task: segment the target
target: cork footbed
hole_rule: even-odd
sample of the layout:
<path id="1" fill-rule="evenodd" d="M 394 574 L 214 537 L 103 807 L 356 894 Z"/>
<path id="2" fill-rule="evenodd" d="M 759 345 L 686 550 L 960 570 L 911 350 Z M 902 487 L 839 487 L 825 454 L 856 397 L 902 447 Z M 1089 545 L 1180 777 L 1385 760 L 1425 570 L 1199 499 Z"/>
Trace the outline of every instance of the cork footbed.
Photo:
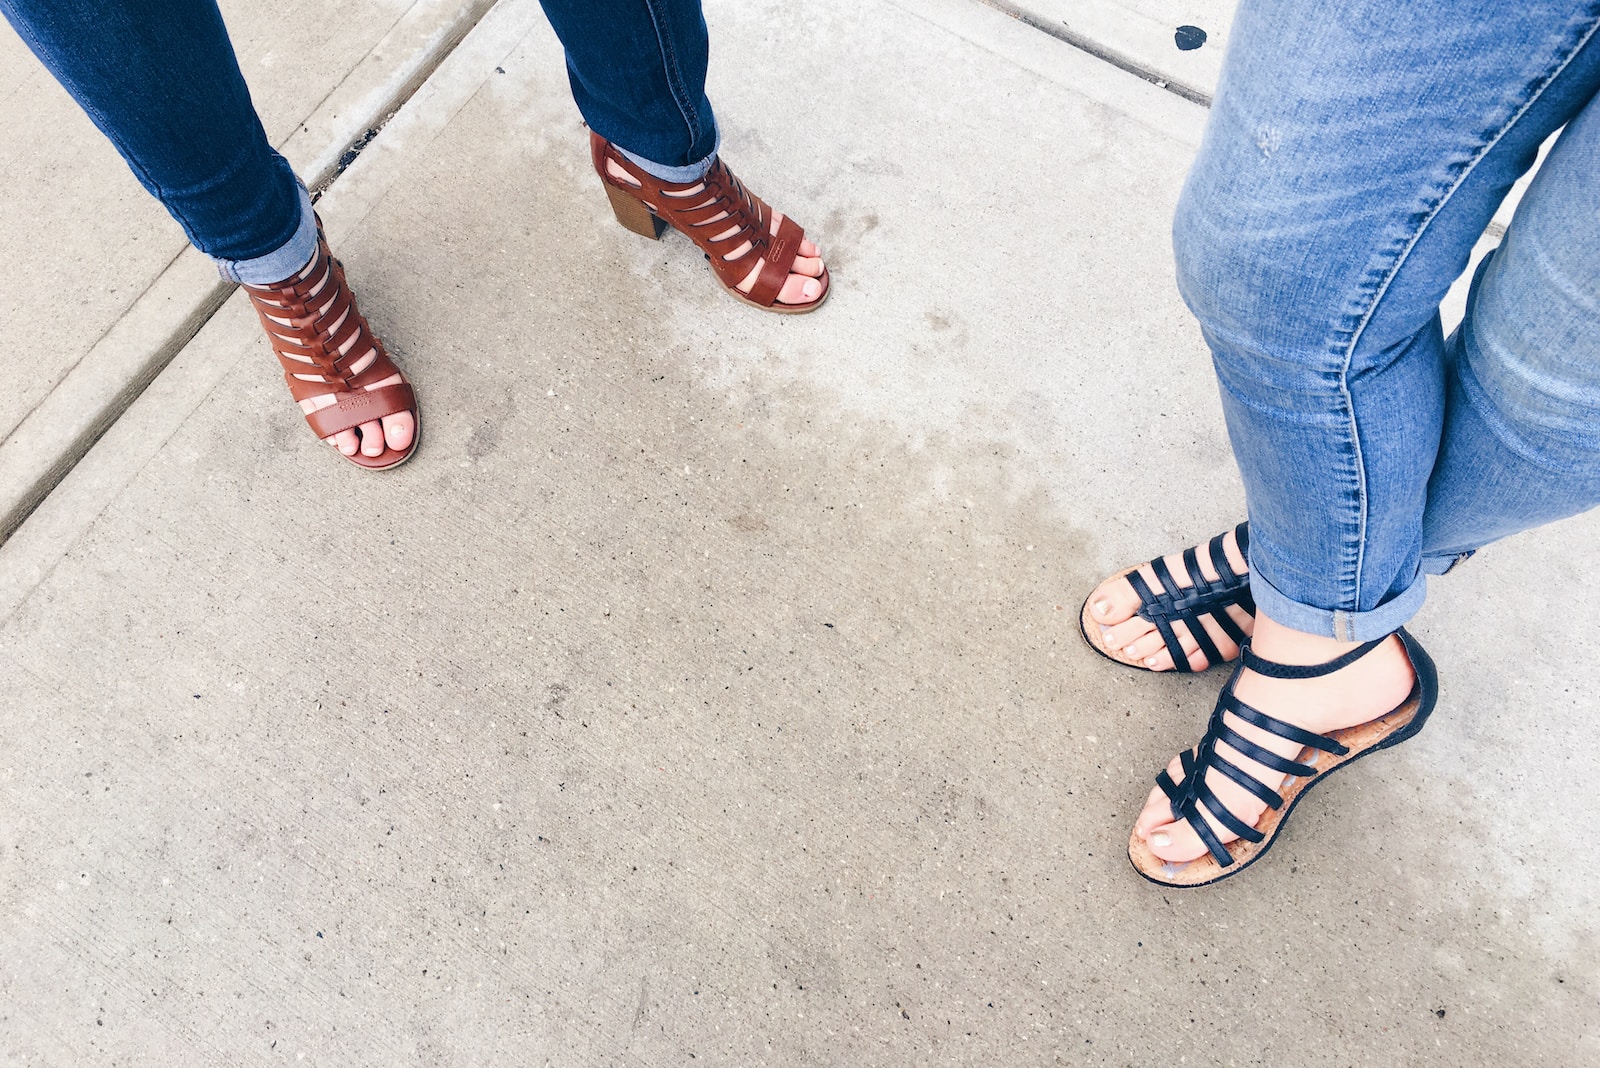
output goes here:
<path id="1" fill-rule="evenodd" d="M 1278 791 L 1285 803 L 1276 810 L 1268 808 L 1254 827 L 1266 836 L 1259 844 L 1238 840 L 1225 845 L 1235 863 L 1223 868 L 1209 853 L 1195 860 L 1172 865 L 1156 856 L 1136 833 L 1131 834 L 1128 849 L 1130 861 L 1142 877 L 1163 886 L 1200 887 L 1238 873 L 1266 853 L 1299 800 L 1328 775 L 1366 755 L 1403 742 L 1421 730 L 1432 708 L 1423 709 L 1423 683 L 1420 678 L 1407 700 L 1391 712 L 1375 720 L 1327 735 L 1350 750 L 1342 757 L 1307 747 L 1295 760 L 1316 767 L 1317 774 L 1309 778 L 1287 777 Z"/>

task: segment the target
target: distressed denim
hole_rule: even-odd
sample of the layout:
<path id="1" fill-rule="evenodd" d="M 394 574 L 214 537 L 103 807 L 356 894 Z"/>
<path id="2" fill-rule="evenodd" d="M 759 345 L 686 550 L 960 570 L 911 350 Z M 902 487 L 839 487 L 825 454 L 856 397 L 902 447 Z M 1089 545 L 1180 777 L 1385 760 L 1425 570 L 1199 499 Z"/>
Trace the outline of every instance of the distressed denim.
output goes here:
<path id="1" fill-rule="evenodd" d="M 1381 637 L 1402 625 L 1422 604 L 1426 581 L 1487 542 L 1600 504 L 1600 103 L 1600 3 L 1409 0 L 1245 0 L 1238 13 L 1202 148 L 1185 185 L 1173 229 L 1179 286 L 1213 354 L 1227 425 L 1248 498 L 1253 596 L 1269 618 L 1298 630 L 1356 642 Z M 1463 325 L 1446 339 L 1438 307 L 1512 184 L 1533 165 L 1540 143 L 1567 126 L 1529 189 L 1498 249 L 1476 272 Z"/>
<path id="2" fill-rule="evenodd" d="M 0 0 L 0 9 L 27 45 L 116 147 L 144 187 L 162 202 L 196 248 L 212 258 L 225 278 L 259 284 L 281 281 L 310 260 L 317 235 L 309 197 L 284 158 L 267 142 L 215 0 Z M 717 150 L 718 131 L 704 88 L 709 43 L 699 0 L 543 0 L 543 6 L 564 45 L 575 98 L 587 122 L 649 172 L 668 181 L 694 181 L 708 170 Z"/>

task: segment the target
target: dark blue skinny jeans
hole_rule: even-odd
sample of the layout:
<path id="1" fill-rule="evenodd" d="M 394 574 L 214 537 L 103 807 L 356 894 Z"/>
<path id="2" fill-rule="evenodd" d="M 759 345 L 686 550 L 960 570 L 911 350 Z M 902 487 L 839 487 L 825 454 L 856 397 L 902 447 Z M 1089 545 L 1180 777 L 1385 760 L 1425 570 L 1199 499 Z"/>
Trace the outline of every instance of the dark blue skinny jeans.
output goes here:
<path id="1" fill-rule="evenodd" d="M 198 249 L 212 258 L 226 278 L 259 284 L 280 281 L 310 260 L 316 234 L 309 199 L 286 160 L 270 145 L 254 108 L 215 0 L 0 0 L 0 9 L 24 41 L 119 151 L 143 186 L 163 203 Z M 717 127 L 704 90 L 709 42 L 699 0 L 541 0 L 565 50 L 576 103 L 588 124 L 659 178 L 688 182 L 704 174 L 718 147 Z"/>

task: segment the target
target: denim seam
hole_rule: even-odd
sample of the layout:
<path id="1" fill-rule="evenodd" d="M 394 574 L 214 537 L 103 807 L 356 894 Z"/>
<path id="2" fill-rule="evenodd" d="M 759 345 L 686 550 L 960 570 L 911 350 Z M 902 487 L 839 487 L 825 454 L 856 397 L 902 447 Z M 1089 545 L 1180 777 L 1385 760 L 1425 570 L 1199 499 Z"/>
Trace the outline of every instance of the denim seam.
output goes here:
<path id="1" fill-rule="evenodd" d="M 700 134 L 694 111 L 688 100 L 688 95 L 671 42 L 671 37 L 663 23 L 663 17 L 659 11 L 659 0 L 644 0 L 644 4 L 650 17 L 655 30 L 668 86 L 674 103 L 679 110 L 691 140 L 691 144 L 698 142 Z"/>
<path id="2" fill-rule="evenodd" d="M 1429 226 L 1487 154 L 1525 115 L 1600 29 L 1600 19 L 1596 19 L 1576 40 L 1559 63 L 1534 84 L 1520 107 L 1477 150 L 1460 168 L 1432 205 L 1416 215 L 1417 222 L 1395 258 L 1375 281 L 1371 296 L 1344 349 L 1342 366 L 1339 372 L 1339 389 L 1346 408 L 1359 480 L 1360 514 L 1356 553 L 1355 584 L 1355 604 L 1359 607 L 1369 513 L 1364 457 L 1348 381 L 1349 369 L 1355 350 L 1393 280 Z"/>
<path id="3" fill-rule="evenodd" d="M 103 112 L 87 99 L 80 99 L 80 94 L 72 93 L 74 101 L 115 148 L 140 184 L 161 203 L 180 225 L 191 242 L 195 228 L 190 217 L 167 202 L 168 195 L 180 195 L 183 191 L 168 189 L 154 179 L 145 168 L 138 163 L 135 155 Z M 20 24 L 13 24 L 13 28 L 24 43 L 36 56 L 49 50 Z M 230 162 L 224 173 L 229 174 L 239 169 L 244 160 Z M 294 237 L 292 232 L 286 241 Z"/>
<path id="4" fill-rule="evenodd" d="M 116 134 L 114 126 L 101 111 L 86 99 L 79 99 L 80 94 L 72 93 L 74 100 L 100 131 L 113 145 L 139 181 L 152 195 L 160 199 L 160 186 L 145 170 L 134 161 L 134 157 L 123 139 Z M 13 23 L 13 28 L 36 57 L 50 51 L 34 36 L 26 31 L 21 23 Z M 187 233 L 192 230 L 188 219 L 178 219 Z"/>

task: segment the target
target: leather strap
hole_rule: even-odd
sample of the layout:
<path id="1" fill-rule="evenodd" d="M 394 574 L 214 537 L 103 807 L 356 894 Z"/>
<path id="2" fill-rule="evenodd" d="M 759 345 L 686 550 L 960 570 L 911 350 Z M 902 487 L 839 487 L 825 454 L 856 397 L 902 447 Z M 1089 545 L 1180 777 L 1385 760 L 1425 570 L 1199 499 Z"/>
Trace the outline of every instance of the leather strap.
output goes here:
<path id="1" fill-rule="evenodd" d="M 336 403 L 306 414 L 305 419 L 319 438 L 325 438 L 368 422 L 380 420 L 384 417 L 415 409 L 416 403 L 414 391 L 408 382 L 383 386 L 373 390 L 358 390 L 338 393 Z"/>
<path id="2" fill-rule="evenodd" d="M 1174 821 L 1188 821 L 1219 866 L 1226 867 L 1235 862 L 1208 822 L 1202 808 L 1220 825 L 1247 842 L 1259 842 L 1265 837 L 1229 811 L 1207 783 L 1208 772 L 1214 770 L 1275 810 L 1284 803 L 1281 795 L 1223 755 L 1218 748 L 1221 742 L 1235 752 L 1279 774 L 1310 778 L 1319 774 L 1314 766 L 1280 756 L 1246 737 L 1227 721 L 1227 715 L 1298 745 L 1343 757 L 1350 749 L 1335 740 L 1278 719 L 1248 705 L 1233 692 L 1242 671 L 1247 669 L 1274 678 L 1316 678 L 1349 665 L 1381 643 L 1379 638 L 1320 666 L 1283 665 L 1257 656 L 1244 646 L 1244 657 L 1220 693 L 1203 737 L 1197 747 L 1180 755 L 1185 780 L 1178 784 L 1164 768 L 1155 780 L 1168 799 Z"/>
<path id="3" fill-rule="evenodd" d="M 1341 669 L 1358 660 L 1386 640 L 1386 636 L 1366 643 L 1326 663 L 1315 665 L 1288 665 L 1266 660 L 1253 653 L 1247 645 L 1243 651 L 1243 663 L 1246 668 L 1264 676 L 1281 679 L 1306 679 L 1320 677 Z"/>
<path id="4" fill-rule="evenodd" d="M 736 290 L 759 262 L 764 261 L 747 298 L 766 307 L 776 303 L 779 292 L 788 277 L 804 236 L 803 228 L 785 215 L 775 235 L 771 233 L 772 209 L 744 186 L 719 158 L 701 181 L 688 183 L 666 183 L 641 169 L 602 137 L 591 131 L 591 154 L 595 169 L 604 182 L 642 201 L 652 213 L 681 231 L 704 252 L 722 285 Z M 616 165 L 638 185 L 621 181 L 609 173 L 608 163 Z"/>
<path id="5" fill-rule="evenodd" d="M 1160 634 L 1177 670 L 1185 673 L 1193 671 L 1173 624 L 1182 622 L 1209 664 L 1214 665 L 1225 660 L 1203 624 L 1208 616 L 1237 645 L 1245 648 L 1248 638 L 1226 609 L 1237 604 L 1253 617 L 1257 608 L 1249 591 L 1249 574 L 1238 574 L 1229 563 L 1222 533 L 1209 540 L 1206 548 L 1218 577 L 1215 581 L 1205 578 L 1194 546 L 1185 550 L 1182 556 L 1191 584 L 1180 586 L 1161 557 L 1148 561 L 1161 590 L 1153 590 L 1137 568 L 1126 576 L 1141 602 L 1137 615 L 1152 623 Z M 1248 522 L 1235 526 L 1235 538 L 1242 556 L 1248 557 Z"/>
<path id="6" fill-rule="evenodd" d="M 400 372 L 357 308 L 340 262 L 330 253 L 319 224 L 318 245 L 311 264 L 297 276 L 266 286 L 244 285 L 285 375 L 291 394 L 298 402 L 332 394 L 336 402 L 306 415 L 306 421 L 320 438 L 417 407 L 413 388 L 404 381 L 370 390 L 366 388 Z"/>

